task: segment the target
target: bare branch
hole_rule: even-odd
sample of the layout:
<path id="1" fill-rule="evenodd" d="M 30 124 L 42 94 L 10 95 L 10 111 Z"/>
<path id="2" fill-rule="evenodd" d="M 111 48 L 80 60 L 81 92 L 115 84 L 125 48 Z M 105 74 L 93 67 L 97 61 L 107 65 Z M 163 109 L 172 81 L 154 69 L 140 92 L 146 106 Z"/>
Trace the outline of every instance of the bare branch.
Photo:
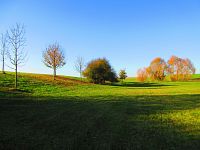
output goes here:
<path id="1" fill-rule="evenodd" d="M 15 68 L 12 67 L 8 65 L 6 65 L 7 67 L 14 70 Z"/>
<path id="2" fill-rule="evenodd" d="M 10 63 L 14 66 L 9 68 L 15 69 L 15 75 L 16 77 L 15 82 L 15 86 L 17 89 L 17 74 L 18 66 L 22 64 L 25 64 L 27 56 L 27 52 L 24 49 L 24 47 L 26 42 L 25 35 L 25 30 L 24 25 L 18 24 L 16 24 L 16 25 L 10 28 L 8 32 L 7 30 L 8 41 L 11 49 L 7 53 L 8 59 L 9 57 Z"/>
<path id="3" fill-rule="evenodd" d="M 84 69 L 85 65 L 84 58 L 82 57 L 77 57 L 77 59 L 76 59 L 74 67 L 76 71 L 80 74 L 80 77 L 82 77 L 82 73 Z"/>

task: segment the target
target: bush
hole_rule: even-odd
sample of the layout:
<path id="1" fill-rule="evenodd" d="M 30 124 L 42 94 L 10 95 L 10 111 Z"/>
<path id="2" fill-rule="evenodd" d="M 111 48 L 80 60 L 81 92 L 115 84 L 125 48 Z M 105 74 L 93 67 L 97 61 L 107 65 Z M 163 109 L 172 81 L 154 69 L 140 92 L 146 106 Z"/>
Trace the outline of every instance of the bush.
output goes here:
<path id="1" fill-rule="evenodd" d="M 102 58 L 98 58 L 98 59 L 93 60 L 90 62 L 88 64 L 86 68 L 83 72 L 83 75 L 88 78 L 91 82 L 96 83 L 104 84 L 106 80 L 107 81 L 113 82 L 117 81 L 117 77 L 115 72 L 111 66 L 109 62 L 106 58 L 100 59 Z"/>

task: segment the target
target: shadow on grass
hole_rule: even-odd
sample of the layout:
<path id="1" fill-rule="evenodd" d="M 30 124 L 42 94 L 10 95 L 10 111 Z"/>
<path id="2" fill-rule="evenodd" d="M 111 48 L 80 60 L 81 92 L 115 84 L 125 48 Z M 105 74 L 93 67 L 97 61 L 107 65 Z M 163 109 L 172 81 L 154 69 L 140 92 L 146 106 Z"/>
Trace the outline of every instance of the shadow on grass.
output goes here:
<path id="1" fill-rule="evenodd" d="M 0 149 L 56 149 L 99 150 L 103 150 L 146 149 L 150 149 L 154 150 L 159 149 L 200 149 L 200 135 L 193 136 L 189 133 L 184 132 L 184 126 L 181 127 L 170 120 L 163 120 L 161 114 L 167 114 L 171 112 L 185 110 L 191 110 L 200 107 L 199 97 L 200 95 L 185 95 L 169 96 L 165 95 L 161 96 L 139 96 L 131 97 L 127 96 L 105 97 L 35 97 L 24 96 L 18 97 L 8 95 L 4 92 L 0 92 L 5 97 L 0 97 L 0 118 L 1 122 L 0 127 Z M 153 115 L 160 115 L 160 118 L 154 118 Z"/>
<path id="2" fill-rule="evenodd" d="M 169 86 L 173 86 L 175 85 L 170 85 L 159 83 L 149 83 L 135 82 L 121 82 L 123 83 L 117 82 L 119 83 L 114 83 L 109 85 L 115 86 L 130 87 L 160 87 Z"/>
<path id="3" fill-rule="evenodd" d="M 3 97 L 1 98 L 6 97 L 20 97 L 20 98 L 31 94 L 32 92 L 28 90 L 21 89 L 9 88 L 2 88 L 0 92 L 0 97 Z"/>

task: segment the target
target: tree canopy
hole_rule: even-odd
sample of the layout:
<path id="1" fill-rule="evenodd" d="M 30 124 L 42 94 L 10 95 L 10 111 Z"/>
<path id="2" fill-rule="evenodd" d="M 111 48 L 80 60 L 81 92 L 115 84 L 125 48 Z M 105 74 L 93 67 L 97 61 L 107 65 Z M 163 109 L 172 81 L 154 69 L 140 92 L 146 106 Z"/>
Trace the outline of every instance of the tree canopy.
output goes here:
<path id="1" fill-rule="evenodd" d="M 114 70 L 111 66 L 109 62 L 106 58 L 97 58 L 99 59 L 95 59 L 89 62 L 86 68 L 83 72 L 83 75 L 88 78 L 91 82 L 95 83 L 99 83 L 102 84 L 106 82 L 104 81 L 108 81 L 113 82 L 117 80 L 117 78 L 116 74 Z"/>

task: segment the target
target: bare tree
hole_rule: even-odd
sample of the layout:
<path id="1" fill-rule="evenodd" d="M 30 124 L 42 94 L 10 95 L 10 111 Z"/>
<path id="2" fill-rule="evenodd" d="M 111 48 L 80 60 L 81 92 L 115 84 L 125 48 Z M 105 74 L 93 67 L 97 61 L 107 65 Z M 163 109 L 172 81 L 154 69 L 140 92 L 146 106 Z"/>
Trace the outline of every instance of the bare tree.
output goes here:
<path id="1" fill-rule="evenodd" d="M 48 46 L 44 52 L 43 53 L 43 61 L 46 66 L 53 69 L 53 78 L 55 81 L 56 72 L 57 68 L 59 68 L 65 65 L 66 64 L 65 62 L 65 58 L 64 53 L 61 48 L 59 44 L 55 43 L 53 44 Z"/>
<path id="2" fill-rule="evenodd" d="M 1 42 L 0 40 L 1 44 L 1 47 L 0 45 L 1 50 L 2 62 L 2 73 L 5 74 L 5 57 L 7 49 L 7 39 L 6 34 L 1 34 Z"/>
<path id="3" fill-rule="evenodd" d="M 25 29 L 24 25 L 18 24 L 16 24 L 16 25 L 10 28 L 8 32 L 7 30 L 8 40 L 8 41 L 10 45 L 11 46 L 9 51 L 8 52 L 8 57 L 10 60 L 10 62 L 13 67 L 10 67 L 10 68 L 15 70 L 15 88 L 17 88 L 18 84 L 17 82 L 18 78 L 18 66 L 23 65 L 26 61 L 27 56 L 27 52 L 24 50 L 25 42 L 26 42 L 25 37 Z"/>
<path id="4" fill-rule="evenodd" d="M 77 57 L 77 59 L 76 59 L 74 67 L 77 72 L 79 73 L 81 78 L 82 78 L 82 73 L 84 69 L 85 65 L 84 58 L 82 57 Z"/>

